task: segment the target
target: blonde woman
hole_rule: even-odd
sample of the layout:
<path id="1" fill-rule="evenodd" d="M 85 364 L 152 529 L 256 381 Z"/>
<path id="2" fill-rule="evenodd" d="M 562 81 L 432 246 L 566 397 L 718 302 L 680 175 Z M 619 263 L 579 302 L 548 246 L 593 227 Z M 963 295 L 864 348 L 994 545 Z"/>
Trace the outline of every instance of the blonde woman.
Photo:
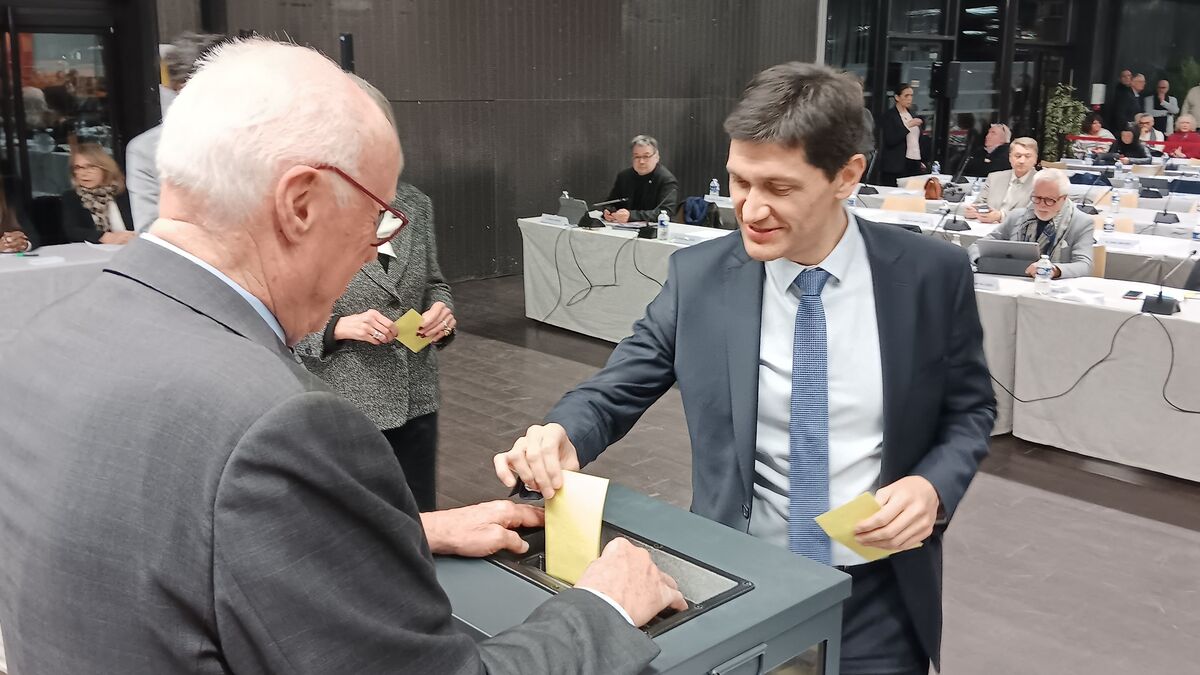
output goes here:
<path id="1" fill-rule="evenodd" d="M 72 190 L 62 193 L 61 214 L 62 231 L 67 242 L 84 242 L 114 244 L 126 244 L 135 237 L 128 193 L 125 188 L 125 178 L 114 160 L 99 144 L 85 143 L 76 147 L 71 154 Z"/>

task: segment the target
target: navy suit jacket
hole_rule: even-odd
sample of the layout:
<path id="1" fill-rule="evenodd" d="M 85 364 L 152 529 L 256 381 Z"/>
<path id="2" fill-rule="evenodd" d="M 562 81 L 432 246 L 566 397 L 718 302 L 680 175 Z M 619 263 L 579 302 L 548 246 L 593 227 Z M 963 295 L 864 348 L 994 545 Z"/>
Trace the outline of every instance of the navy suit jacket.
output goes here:
<path id="1" fill-rule="evenodd" d="M 562 398 L 545 419 L 563 425 L 585 465 L 622 437 L 665 391 L 679 383 L 692 449 L 693 512 L 746 532 L 751 518 L 756 440 L 759 352 L 764 265 L 748 256 L 738 231 L 727 236 L 678 251 L 670 257 L 667 283 L 634 327 L 634 333 L 617 346 L 604 369 Z M 971 269 L 965 251 L 947 242 L 858 218 L 873 276 L 883 372 L 884 434 L 880 482 L 883 486 L 909 475 L 922 475 L 937 489 L 945 516 L 923 547 L 890 557 L 905 601 L 923 644 L 936 665 L 940 665 L 942 534 L 987 451 L 995 416 L 995 400 L 984 355 Z"/>

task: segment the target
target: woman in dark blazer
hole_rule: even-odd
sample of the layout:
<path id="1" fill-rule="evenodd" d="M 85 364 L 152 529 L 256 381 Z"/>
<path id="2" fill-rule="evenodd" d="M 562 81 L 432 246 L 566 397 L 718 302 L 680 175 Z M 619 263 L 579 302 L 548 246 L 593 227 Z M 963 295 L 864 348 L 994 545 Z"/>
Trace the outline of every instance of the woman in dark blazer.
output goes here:
<path id="1" fill-rule="evenodd" d="M 895 92 L 895 106 L 884 113 L 880 127 L 882 146 L 880 158 L 881 183 L 886 186 L 896 186 L 899 178 L 923 174 L 927 170 L 921 159 L 920 130 L 923 120 L 912 116 L 909 111 L 912 105 L 913 95 L 913 88 L 906 84 L 898 87 Z"/>
<path id="2" fill-rule="evenodd" d="M 442 276 L 437 259 L 431 200 L 414 186 L 400 182 L 392 204 L 410 219 L 390 244 L 380 248 L 378 259 L 365 265 L 338 300 L 324 331 L 306 336 L 294 349 L 305 367 L 353 403 L 378 426 L 391 445 L 421 512 L 436 509 L 437 412 L 439 408 L 438 352 L 454 340 L 456 324 L 450 288 Z M 415 353 L 397 341 L 393 322 L 412 309 L 423 315 L 420 331 L 434 343 Z M 371 85 L 359 80 L 393 122 L 389 103 Z"/>
<path id="3" fill-rule="evenodd" d="M 71 153 L 72 189 L 62 194 L 61 211 L 62 231 L 67 243 L 82 242 L 113 244 L 126 244 L 136 236 L 129 199 L 123 175 L 113 158 L 98 144 L 85 143 L 76 147 Z"/>

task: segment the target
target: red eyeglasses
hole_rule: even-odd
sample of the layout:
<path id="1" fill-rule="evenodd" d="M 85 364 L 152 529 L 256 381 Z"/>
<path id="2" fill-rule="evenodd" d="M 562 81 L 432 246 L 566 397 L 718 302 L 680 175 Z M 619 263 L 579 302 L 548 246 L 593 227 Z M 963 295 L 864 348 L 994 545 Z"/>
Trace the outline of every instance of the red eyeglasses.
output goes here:
<path id="1" fill-rule="evenodd" d="M 376 240 L 370 245 L 378 247 L 391 241 L 409 222 L 407 216 L 401 211 L 393 207 L 378 197 L 345 172 L 336 166 L 326 165 L 318 165 L 313 168 L 334 172 L 381 207 L 376 223 Z M 393 216 L 394 220 L 386 219 L 389 214 Z"/>

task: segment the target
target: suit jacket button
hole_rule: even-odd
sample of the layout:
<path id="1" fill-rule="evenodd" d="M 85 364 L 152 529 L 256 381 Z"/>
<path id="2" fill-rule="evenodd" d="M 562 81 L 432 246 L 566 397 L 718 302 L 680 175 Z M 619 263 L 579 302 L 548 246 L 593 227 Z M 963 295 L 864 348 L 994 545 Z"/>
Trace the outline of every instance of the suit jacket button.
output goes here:
<path id="1" fill-rule="evenodd" d="M 744 518 L 749 519 L 750 517 L 750 506 L 747 504 L 743 504 L 742 511 Z"/>

